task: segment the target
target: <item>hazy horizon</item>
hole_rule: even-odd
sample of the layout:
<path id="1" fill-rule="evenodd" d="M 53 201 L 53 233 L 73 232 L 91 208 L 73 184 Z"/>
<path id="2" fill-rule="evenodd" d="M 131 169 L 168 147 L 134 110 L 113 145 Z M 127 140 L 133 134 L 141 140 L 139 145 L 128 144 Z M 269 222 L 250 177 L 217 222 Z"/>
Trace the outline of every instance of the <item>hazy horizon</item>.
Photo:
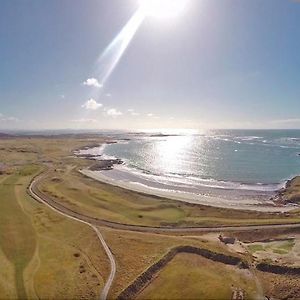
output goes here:
<path id="1" fill-rule="evenodd" d="M 124 135 L 129 134 L 136 134 L 134 135 L 142 134 L 147 135 L 152 134 L 175 135 L 203 135 L 215 133 L 234 132 L 273 132 L 299 132 L 300 129 L 296 128 L 271 128 L 267 129 L 259 128 L 210 128 L 202 129 L 180 128 L 162 128 L 140 129 L 109 129 L 105 128 L 101 129 L 88 129 L 78 128 L 74 129 L 70 128 L 61 128 L 59 129 L 0 129 L 0 134 L 33 135 L 42 135 L 79 134 L 83 133 L 84 134 L 120 134 Z"/>

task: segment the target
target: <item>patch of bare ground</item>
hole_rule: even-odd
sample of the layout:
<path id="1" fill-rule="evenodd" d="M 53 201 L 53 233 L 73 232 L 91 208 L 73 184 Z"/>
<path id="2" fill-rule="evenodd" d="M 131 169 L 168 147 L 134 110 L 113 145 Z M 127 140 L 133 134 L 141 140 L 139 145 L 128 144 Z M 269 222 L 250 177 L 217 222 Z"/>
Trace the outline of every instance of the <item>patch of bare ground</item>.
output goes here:
<path id="1" fill-rule="evenodd" d="M 265 295 L 269 297 L 269 299 L 300 300 L 300 276 L 282 275 L 277 274 L 269 273 L 258 271 L 257 273 L 263 285 Z"/>

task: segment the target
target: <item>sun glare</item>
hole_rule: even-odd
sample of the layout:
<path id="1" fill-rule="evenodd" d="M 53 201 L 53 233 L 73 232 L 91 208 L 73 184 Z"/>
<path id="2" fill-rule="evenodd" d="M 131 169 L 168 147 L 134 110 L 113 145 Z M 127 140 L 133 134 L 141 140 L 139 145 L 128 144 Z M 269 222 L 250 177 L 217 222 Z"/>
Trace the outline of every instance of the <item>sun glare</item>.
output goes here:
<path id="1" fill-rule="evenodd" d="M 152 17 L 164 19 L 175 17 L 183 13 L 186 8 L 188 3 L 191 0 L 138 0 L 139 7 L 131 18 L 119 33 L 100 56 L 98 60 L 96 72 L 98 81 L 99 81 L 101 86 L 104 86 L 106 82 L 116 67 L 140 26 L 146 17 Z M 101 93 L 102 89 L 98 89 L 98 93 Z"/>
<path id="2" fill-rule="evenodd" d="M 168 18 L 175 17 L 184 12 L 185 9 L 189 0 L 139 0 L 139 4 L 141 9 L 146 16 L 149 16 L 159 18 Z"/>

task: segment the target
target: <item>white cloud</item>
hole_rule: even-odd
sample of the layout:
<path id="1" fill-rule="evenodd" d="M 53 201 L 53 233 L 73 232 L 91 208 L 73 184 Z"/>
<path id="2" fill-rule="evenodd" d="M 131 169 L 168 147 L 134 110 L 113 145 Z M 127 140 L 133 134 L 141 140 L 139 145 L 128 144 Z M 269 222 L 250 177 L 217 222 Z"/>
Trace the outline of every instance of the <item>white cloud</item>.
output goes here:
<path id="1" fill-rule="evenodd" d="M 1 113 L 0 114 L 0 122 L 19 122 L 20 120 L 18 118 L 10 116 L 6 116 Z"/>
<path id="2" fill-rule="evenodd" d="M 269 123 L 278 124 L 285 124 L 296 123 L 300 123 L 300 118 L 290 118 L 290 119 L 274 120 Z"/>
<path id="3" fill-rule="evenodd" d="M 65 99 L 65 95 L 63 94 L 61 94 L 60 97 L 61 99 Z"/>
<path id="4" fill-rule="evenodd" d="M 87 80 L 83 82 L 83 85 L 97 87 L 95 88 L 100 88 L 102 87 L 102 83 L 101 85 L 100 82 L 95 78 L 88 78 Z"/>
<path id="5" fill-rule="evenodd" d="M 84 108 L 88 110 L 96 110 L 102 107 L 103 105 L 100 103 L 96 102 L 96 100 L 95 100 L 92 98 L 88 100 L 82 105 L 82 108 Z"/>
<path id="6" fill-rule="evenodd" d="M 70 120 L 73 122 L 78 123 L 97 123 L 98 121 L 94 119 L 81 118 L 81 119 Z"/>
<path id="7" fill-rule="evenodd" d="M 105 96 L 108 97 L 112 97 L 112 94 L 110 93 L 106 93 Z"/>
<path id="8" fill-rule="evenodd" d="M 118 109 L 112 108 L 111 109 L 107 109 L 106 112 L 107 115 L 109 116 L 116 117 L 122 115 L 122 112 L 117 110 Z"/>
<path id="9" fill-rule="evenodd" d="M 147 116 L 149 117 L 153 117 L 155 115 L 152 113 L 148 113 Z"/>
<path id="10" fill-rule="evenodd" d="M 134 116 L 138 116 L 140 114 L 138 113 L 133 109 L 128 109 L 127 112 L 131 114 L 130 115 Z"/>

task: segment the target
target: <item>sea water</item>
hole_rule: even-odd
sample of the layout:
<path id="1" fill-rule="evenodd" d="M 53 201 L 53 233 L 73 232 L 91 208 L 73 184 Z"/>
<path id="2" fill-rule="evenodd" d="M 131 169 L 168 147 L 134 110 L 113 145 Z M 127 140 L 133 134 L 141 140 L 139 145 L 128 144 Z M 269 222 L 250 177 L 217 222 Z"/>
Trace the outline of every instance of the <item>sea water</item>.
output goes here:
<path id="1" fill-rule="evenodd" d="M 107 145 L 104 149 L 104 155 L 123 159 L 128 172 L 132 172 L 136 178 L 146 178 L 154 182 L 179 186 L 202 186 L 220 189 L 233 189 L 263 191 L 274 191 L 283 186 L 286 180 L 300 174 L 300 130 L 211 130 L 204 133 L 196 134 L 165 135 L 161 134 L 132 134 L 129 141 Z"/>

